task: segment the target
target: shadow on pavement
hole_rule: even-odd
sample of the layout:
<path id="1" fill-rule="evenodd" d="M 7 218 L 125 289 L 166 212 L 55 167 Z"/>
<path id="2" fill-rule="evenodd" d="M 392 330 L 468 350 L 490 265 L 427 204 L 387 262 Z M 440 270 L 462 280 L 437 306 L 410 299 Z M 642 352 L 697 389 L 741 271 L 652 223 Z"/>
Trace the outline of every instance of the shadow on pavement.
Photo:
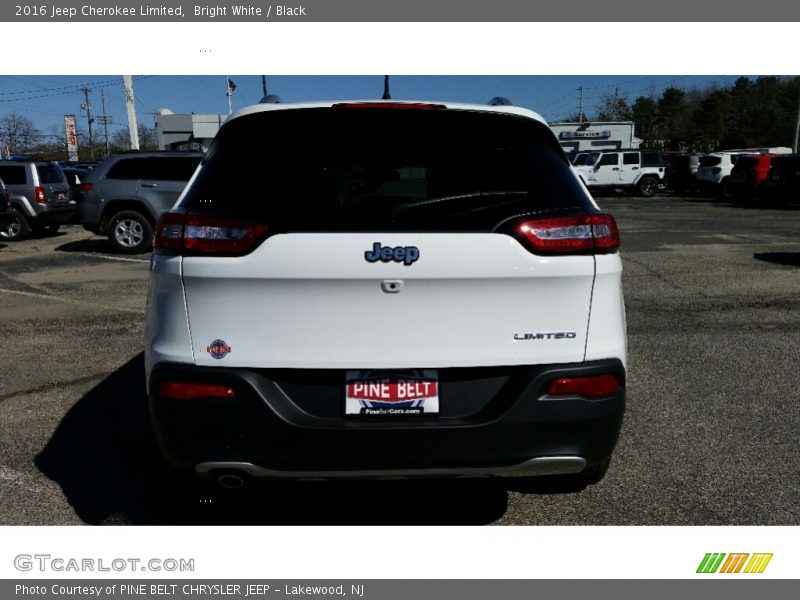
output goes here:
<path id="1" fill-rule="evenodd" d="M 485 524 L 500 518 L 507 510 L 508 494 L 501 481 L 482 480 L 256 483 L 242 490 L 228 491 L 174 473 L 162 462 L 152 435 L 145 393 L 143 355 L 138 354 L 84 395 L 65 416 L 35 462 L 40 471 L 59 485 L 78 516 L 88 524 L 450 524 Z"/>
<path id="2" fill-rule="evenodd" d="M 95 239 L 86 239 L 68 242 L 56 247 L 55 250 L 63 252 L 90 252 L 107 254 L 116 252 L 111 243 L 105 238 L 97 238 Z"/>
<path id="3" fill-rule="evenodd" d="M 800 267 L 800 252 L 767 252 L 765 253 L 754 253 L 753 257 L 757 260 L 779 265 Z"/>

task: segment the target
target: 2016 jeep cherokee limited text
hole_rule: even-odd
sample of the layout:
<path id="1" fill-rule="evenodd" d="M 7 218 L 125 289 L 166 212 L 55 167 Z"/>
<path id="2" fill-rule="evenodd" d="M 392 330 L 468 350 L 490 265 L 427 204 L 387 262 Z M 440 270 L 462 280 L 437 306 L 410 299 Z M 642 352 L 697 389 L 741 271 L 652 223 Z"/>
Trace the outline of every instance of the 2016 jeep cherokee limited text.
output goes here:
<path id="1" fill-rule="evenodd" d="M 618 233 L 613 217 L 601 212 L 574 173 L 545 122 L 537 114 L 517 107 L 383 102 L 346 102 L 333 104 L 265 105 L 245 109 L 226 121 L 174 209 L 162 216 L 156 227 L 146 322 L 146 371 L 150 408 L 160 448 L 171 464 L 232 485 L 242 477 L 303 478 L 494 475 L 560 475 L 581 485 L 599 481 L 607 470 L 624 411 L 626 343 Z"/>

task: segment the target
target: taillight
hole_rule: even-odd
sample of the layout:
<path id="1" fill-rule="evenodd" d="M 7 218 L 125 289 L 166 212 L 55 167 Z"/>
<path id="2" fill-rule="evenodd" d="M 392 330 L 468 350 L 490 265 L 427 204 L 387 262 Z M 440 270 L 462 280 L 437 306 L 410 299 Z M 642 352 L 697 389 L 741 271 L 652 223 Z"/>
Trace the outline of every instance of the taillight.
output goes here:
<path id="1" fill-rule="evenodd" d="M 531 251 L 538 254 L 569 254 L 608 253 L 617 250 L 620 245 L 619 233 L 614 218 L 608 214 L 601 213 L 592 215 L 557 217 L 520 221 L 515 228 L 516 237 Z"/>
<path id="2" fill-rule="evenodd" d="M 229 386 L 184 382 L 163 382 L 158 385 L 157 394 L 162 397 L 180 400 L 192 400 L 200 398 L 217 398 L 230 399 L 236 397 L 234 390 Z"/>
<path id="3" fill-rule="evenodd" d="M 35 202 L 39 204 L 47 204 L 48 201 L 45 195 L 45 191 L 43 187 L 39 186 L 35 186 L 34 191 Z"/>
<path id="4" fill-rule="evenodd" d="M 239 256 L 251 252 L 264 238 L 268 228 L 265 224 L 232 218 L 174 212 L 167 212 L 159 220 L 155 230 L 154 251 L 159 254 Z"/>
<path id="5" fill-rule="evenodd" d="M 609 396 L 617 392 L 621 387 L 619 381 L 614 375 L 607 374 L 593 376 L 562 378 L 554 380 L 548 385 L 547 394 L 551 396 L 579 396 L 592 399 L 600 398 Z"/>
<path id="6" fill-rule="evenodd" d="M 79 187 L 78 186 L 78 191 L 81 193 L 85 193 L 90 191 L 93 187 L 93 183 L 81 183 Z"/>

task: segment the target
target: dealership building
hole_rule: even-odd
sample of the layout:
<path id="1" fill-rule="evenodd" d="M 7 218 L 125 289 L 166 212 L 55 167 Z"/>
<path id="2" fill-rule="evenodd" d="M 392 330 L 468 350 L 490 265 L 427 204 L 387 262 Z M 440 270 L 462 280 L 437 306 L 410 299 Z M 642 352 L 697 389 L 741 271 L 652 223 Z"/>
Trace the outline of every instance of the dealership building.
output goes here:
<path id="1" fill-rule="evenodd" d="M 155 115 L 155 124 L 158 150 L 182 150 L 205 151 L 213 138 L 228 115 L 218 114 L 175 114 L 168 109 L 159 109 Z"/>
<path id="2" fill-rule="evenodd" d="M 579 122 L 569 123 L 563 122 L 550 124 L 551 130 L 555 133 L 562 148 L 566 154 L 571 155 L 579 151 L 598 150 L 631 149 L 638 148 L 642 140 L 634 136 L 634 122 Z"/>

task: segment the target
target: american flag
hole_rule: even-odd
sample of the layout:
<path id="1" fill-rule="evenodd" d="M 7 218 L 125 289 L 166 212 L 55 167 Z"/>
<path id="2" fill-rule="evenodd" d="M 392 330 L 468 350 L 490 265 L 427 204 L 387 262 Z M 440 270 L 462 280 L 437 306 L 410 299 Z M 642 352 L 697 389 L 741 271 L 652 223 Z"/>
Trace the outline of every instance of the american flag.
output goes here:
<path id="1" fill-rule="evenodd" d="M 231 97 L 233 93 L 236 88 L 236 86 L 234 82 L 229 78 L 227 78 L 227 90 L 226 95 Z"/>

